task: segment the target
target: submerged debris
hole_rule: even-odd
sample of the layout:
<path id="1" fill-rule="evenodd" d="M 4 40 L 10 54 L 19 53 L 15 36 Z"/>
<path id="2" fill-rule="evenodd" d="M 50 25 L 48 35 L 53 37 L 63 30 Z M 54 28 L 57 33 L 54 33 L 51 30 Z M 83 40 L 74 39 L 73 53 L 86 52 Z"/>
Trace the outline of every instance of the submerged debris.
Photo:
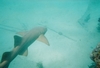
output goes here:
<path id="1" fill-rule="evenodd" d="M 62 32 L 58 32 L 59 35 L 63 35 L 63 33 Z"/>
<path id="2" fill-rule="evenodd" d="M 84 15 L 80 20 L 79 18 L 78 22 L 81 26 L 85 27 L 88 22 L 90 19 L 90 14 L 86 15 Z"/>
<path id="3" fill-rule="evenodd" d="M 40 68 L 44 68 L 42 62 L 38 62 L 40 63 L 37 63 L 37 67 Z"/>
<path id="4" fill-rule="evenodd" d="M 98 32 L 100 32 L 100 26 L 97 27 Z"/>
<path id="5" fill-rule="evenodd" d="M 98 20 L 99 24 L 98 22 L 98 26 L 97 29 L 99 33 L 100 31 L 100 17 Z"/>

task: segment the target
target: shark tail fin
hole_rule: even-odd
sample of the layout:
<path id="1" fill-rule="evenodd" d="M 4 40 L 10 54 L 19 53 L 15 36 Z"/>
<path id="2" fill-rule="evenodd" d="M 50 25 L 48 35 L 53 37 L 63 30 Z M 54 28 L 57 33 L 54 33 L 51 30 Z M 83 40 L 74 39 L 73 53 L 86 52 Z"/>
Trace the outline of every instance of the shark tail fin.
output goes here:
<path id="1" fill-rule="evenodd" d="M 42 42 L 48 45 L 49 47 L 50 45 L 46 37 L 42 34 L 41 34 L 37 40 Z"/>
<path id="2" fill-rule="evenodd" d="M 7 60 L 8 60 L 11 53 L 12 52 L 4 52 L 2 56 L 2 58 L 0 64 L 0 68 L 8 68 L 9 64 L 8 62 L 7 64 Z"/>
<path id="3" fill-rule="evenodd" d="M 1 68 L 8 68 L 9 67 L 9 63 L 5 65 L 1 64 L 0 67 Z"/>
<path id="4" fill-rule="evenodd" d="M 1 62 L 2 62 L 8 59 L 8 58 L 11 53 L 12 52 L 4 52 L 2 56 Z"/>

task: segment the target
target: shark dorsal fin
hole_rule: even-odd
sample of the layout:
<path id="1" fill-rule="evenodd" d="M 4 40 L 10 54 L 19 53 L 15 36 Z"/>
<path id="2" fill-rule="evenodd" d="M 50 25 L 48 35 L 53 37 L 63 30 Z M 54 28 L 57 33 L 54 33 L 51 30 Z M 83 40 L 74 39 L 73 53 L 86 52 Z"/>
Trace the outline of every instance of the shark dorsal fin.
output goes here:
<path id="1" fill-rule="evenodd" d="M 21 42 L 22 41 L 22 37 L 17 35 L 15 35 L 14 38 L 14 47 L 18 46 Z"/>
<path id="2" fill-rule="evenodd" d="M 26 31 L 22 31 L 24 32 L 17 32 L 15 36 L 14 37 L 14 47 L 18 46 L 21 42 L 22 41 L 22 37 L 28 32 Z"/>
<path id="3" fill-rule="evenodd" d="M 48 45 L 49 47 L 50 45 L 46 37 L 42 34 L 41 34 L 37 40 L 42 42 Z"/>
<path id="4" fill-rule="evenodd" d="M 19 55 L 27 56 L 28 54 L 28 50 L 27 50 L 23 52 L 18 53 L 20 54 Z"/>

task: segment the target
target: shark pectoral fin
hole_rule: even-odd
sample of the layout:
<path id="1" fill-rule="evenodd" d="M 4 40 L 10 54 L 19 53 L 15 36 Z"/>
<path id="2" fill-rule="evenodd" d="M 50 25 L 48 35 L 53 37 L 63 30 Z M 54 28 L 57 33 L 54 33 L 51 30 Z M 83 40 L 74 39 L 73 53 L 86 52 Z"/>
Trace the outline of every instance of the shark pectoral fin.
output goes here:
<path id="1" fill-rule="evenodd" d="M 50 45 L 46 37 L 42 34 L 41 34 L 37 40 L 42 42 L 48 45 L 49 47 Z"/>
<path id="2" fill-rule="evenodd" d="M 6 60 L 7 60 L 11 53 L 12 52 L 4 52 L 2 56 L 1 63 Z"/>
<path id="3" fill-rule="evenodd" d="M 25 51 L 20 53 L 19 55 L 27 56 L 28 54 L 28 50 Z"/>
<path id="4" fill-rule="evenodd" d="M 14 47 L 15 47 L 21 43 L 22 39 L 22 37 L 17 35 L 14 35 Z"/>

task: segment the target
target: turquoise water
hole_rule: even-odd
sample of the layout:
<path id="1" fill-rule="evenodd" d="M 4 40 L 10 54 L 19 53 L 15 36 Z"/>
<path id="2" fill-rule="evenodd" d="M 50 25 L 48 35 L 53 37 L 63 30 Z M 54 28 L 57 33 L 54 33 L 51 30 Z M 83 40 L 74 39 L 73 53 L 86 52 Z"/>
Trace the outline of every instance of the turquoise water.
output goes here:
<path id="1" fill-rule="evenodd" d="M 100 36 L 99 27 L 98 23 L 99 23 L 98 19 L 100 18 L 100 1 L 98 0 L 54 0 L 56 1 L 50 0 L 43 0 L 45 1 L 35 0 L 0 0 L 0 44 L 0 59 L 2 58 L 2 54 L 5 52 L 10 51 L 14 48 L 14 35 L 18 32 L 28 31 L 33 28 L 39 26 L 44 26 L 48 29 L 45 35 L 48 40 L 50 44 L 50 46 L 47 46 L 47 45 L 36 40 L 36 41 L 31 44 L 28 48 L 28 55 L 27 57 L 19 55 L 11 62 L 8 68 L 89 68 L 88 66 L 93 62 L 90 58 L 90 55 L 92 51 L 97 45 L 100 41 Z M 98 26 L 98 30 L 97 28 Z"/>

